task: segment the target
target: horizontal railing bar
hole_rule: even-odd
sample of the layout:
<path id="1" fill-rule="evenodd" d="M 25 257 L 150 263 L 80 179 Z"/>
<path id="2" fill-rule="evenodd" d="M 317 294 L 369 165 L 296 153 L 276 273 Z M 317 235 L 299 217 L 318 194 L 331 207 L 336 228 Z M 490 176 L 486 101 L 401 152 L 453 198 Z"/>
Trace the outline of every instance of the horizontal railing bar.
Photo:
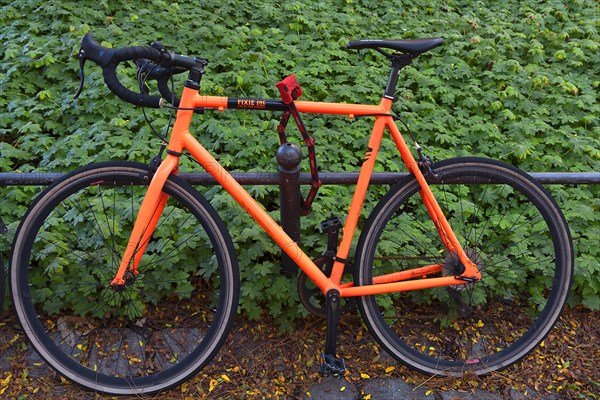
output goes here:
<path id="1" fill-rule="evenodd" d="M 531 176 L 542 184 L 600 184 L 600 172 L 532 172 Z M 7 173 L 0 173 L 0 186 L 19 186 L 48 185 L 63 176 L 63 173 L 28 173 L 11 172 Z M 232 172 L 231 175 L 242 185 L 276 185 L 280 183 L 279 173 L 266 172 Z M 331 185 L 352 185 L 357 183 L 358 173 L 352 172 L 320 172 L 319 177 L 322 184 Z M 181 177 L 192 184 L 205 185 L 213 185 L 218 184 L 209 173 L 180 173 Z M 374 173 L 371 179 L 371 184 L 390 184 L 398 181 L 408 174 L 400 173 L 382 172 L 384 173 Z M 306 185 L 311 183 L 311 173 L 300 173 L 300 183 Z"/>

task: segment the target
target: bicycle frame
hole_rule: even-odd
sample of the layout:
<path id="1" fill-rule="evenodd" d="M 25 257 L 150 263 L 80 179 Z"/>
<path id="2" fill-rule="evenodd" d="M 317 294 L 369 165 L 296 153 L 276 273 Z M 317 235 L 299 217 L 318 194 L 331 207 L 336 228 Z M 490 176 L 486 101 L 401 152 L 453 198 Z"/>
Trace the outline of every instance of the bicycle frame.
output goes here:
<path id="1" fill-rule="evenodd" d="M 137 274 L 137 266 L 161 214 L 168 196 L 162 193 L 162 188 L 170 174 L 177 174 L 179 158 L 184 150 L 188 151 L 247 212 L 319 288 L 325 294 L 331 289 L 337 289 L 342 297 L 360 296 L 464 284 L 480 279 L 480 274 L 475 265 L 467 256 L 452 230 L 426 182 L 425 178 L 390 114 L 392 100 L 384 96 L 379 105 L 373 105 L 295 101 L 296 108 L 301 113 L 347 115 L 351 118 L 358 116 L 374 116 L 375 120 L 362 167 L 343 230 L 340 244 L 337 251 L 331 276 L 327 277 L 313 262 L 299 246 L 263 208 L 218 162 L 190 133 L 189 129 L 195 108 L 215 109 L 221 111 L 229 108 L 280 111 L 288 110 L 281 101 L 257 99 L 235 99 L 224 97 L 199 95 L 198 90 L 186 87 L 183 91 L 180 105 L 168 145 L 167 155 L 152 178 L 141 206 L 129 241 L 118 271 L 110 285 L 121 285 L 125 283 L 124 276 L 127 270 Z M 426 278 L 426 275 L 442 272 L 442 264 L 436 264 L 374 277 L 371 285 L 355 286 L 352 282 L 341 284 L 342 275 L 360 214 L 383 136 L 386 127 L 390 133 L 409 172 L 413 173 L 420 185 L 420 195 L 433 221 L 444 244 L 449 252 L 456 252 L 465 267 L 465 271 L 460 277 L 454 276 Z"/>

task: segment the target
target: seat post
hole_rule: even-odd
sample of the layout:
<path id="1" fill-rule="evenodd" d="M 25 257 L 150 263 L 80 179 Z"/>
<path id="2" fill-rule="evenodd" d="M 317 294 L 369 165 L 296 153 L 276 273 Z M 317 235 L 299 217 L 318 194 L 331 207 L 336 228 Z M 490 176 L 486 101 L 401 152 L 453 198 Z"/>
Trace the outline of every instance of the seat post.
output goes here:
<path id="1" fill-rule="evenodd" d="M 384 97 L 392 100 L 396 100 L 394 94 L 398 79 L 400 70 L 404 67 L 411 64 L 414 57 L 411 53 L 400 53 L 388 54 L 384 52 L 379 51 L 384 54 L 391 60 L 392 68 L 388 82 L 385 90 Z"/>

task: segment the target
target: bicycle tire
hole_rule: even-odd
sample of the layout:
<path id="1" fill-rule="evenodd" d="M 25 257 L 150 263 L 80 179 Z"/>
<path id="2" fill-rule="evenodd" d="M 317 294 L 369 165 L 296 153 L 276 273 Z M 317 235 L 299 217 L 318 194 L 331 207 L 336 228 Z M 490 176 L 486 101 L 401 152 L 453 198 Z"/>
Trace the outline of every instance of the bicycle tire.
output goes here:
<path id="1" fill-rule="evenodd" d="M 432 166 L 437 178 L 428 173 L 427 181 L 465 251 L 478 266 L 482 274 L 482 281 L 468 285 L 362 297 L 358 299 L 360 312 L 372 335 L 391 356 L 410 367 L 426 374 L 453 376 L 461 376 L 466 373 L 484 375 L 504 368 L 516 362 L 533 350 L 548 334 L 558 319 L 567 299 L 573 275 L 573 246 L 566 221 L 557 204 L 543 187 L 522 171 L 502 162 L 481 158 L 470 157 L 443 161 Z M 419 195 L 420 186 L 411 174 L 384 196 L 370 215 L 357 245 L 355 285 L 371 284 L 373 275 L 429 264 L 443 264 L 442 275 L 451 276 L 460 274 L 460 263 L 455 255 L 448 255 Z"/>
<path id="2" fill-rule="evenodd" d="M 109 286 L 118 266 L 138 209 L 151 177 L 147 165 L 130 162 L 107 162 L 88 166 L 73 172 L 48 187 L 34 202 L 20 224 L 13 243 L 10 281 L 13 303 L 25 333 L 40 356 L 61 375 L 82 386 L 95 391 L 115 395 L 154 394 L 176 386 L 193 376 L 212 359 L 224 343 L 237 310 L 240 286 L 238 266 L 232 241 L 224 224 L 210 204 L 194 188 L 177 176 L 169 176 L 163 190 L 169 199 L 140 263 L 137 275 L 130 274 L 128 285 L 121 291 L 113 291 Z"/>
<path id="3" fill-rule="evenodd" d="M 0 252 L 0 317 L 4 317 L 4 302 L 6 294 L 6 272 L 5 268 L 2 254 Z"/>

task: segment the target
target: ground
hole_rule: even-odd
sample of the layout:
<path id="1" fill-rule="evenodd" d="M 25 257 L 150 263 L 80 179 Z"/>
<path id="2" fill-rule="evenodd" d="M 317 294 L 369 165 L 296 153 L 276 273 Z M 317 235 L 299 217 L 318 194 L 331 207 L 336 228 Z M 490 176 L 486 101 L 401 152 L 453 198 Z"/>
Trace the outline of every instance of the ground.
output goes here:
<path id="1" fill-rule="evenodd" d="M 210 365 L 186 384 L 154 398 L 167 399 L 290 399 L 323 398 L 321 388 L 325 385 L 336 387 L 327 399 L 342 398 L 376 399 L 371 394 L 374 384 L 408 384 L 414 392 L 433 399 L 481 398 L 480 392 L 499 399 L 529 398 L 560 399 L 600 399 L 600 313 L 580 308 L 566 310 L 556 327 L 540 347 L 518 364 L 506 370 L 483 378 L 471 377 L 456 379 L 425 376 L 397 363 L 384 353 L 370 336 L 355 312 L 342 316 L 338 345 L 339 355 L 344 357 L 348 371 L 341 381 L 331 382 L 321 377 L 317 372 L 325 336 L 325 322 L 315 317 L 307 318 L 298 322 L 294 332 L 280 332 L 270 320 L 250 321 L 238 318 L 227 342 Z M 108 399 L 109 397 L 87 392 L 55 375 L 30 349 L 13 314 L 7 313 L 0 322 L 0 398 L 20 399 L 29 398 Z M 525 393 L 536 393 L 536 397 L 527 397 Z"/>

